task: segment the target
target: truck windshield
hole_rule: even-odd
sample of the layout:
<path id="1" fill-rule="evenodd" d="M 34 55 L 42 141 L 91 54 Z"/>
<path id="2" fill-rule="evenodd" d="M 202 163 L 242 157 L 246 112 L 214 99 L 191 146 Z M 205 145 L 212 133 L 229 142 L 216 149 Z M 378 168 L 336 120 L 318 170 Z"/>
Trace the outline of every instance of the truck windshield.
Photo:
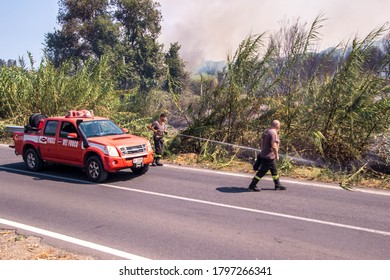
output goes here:
<path id="1" fill-rule="evenodd" d="M 97 137 L 111 135 L 120 135 L 125 133 L 115 124 L 112 121 L 108 120 L 97 120 L 95 121 L 85 121 L 81 123 L 80 122 L 79 129 L 83 131 L 87 138 L 93 137 Z"/>

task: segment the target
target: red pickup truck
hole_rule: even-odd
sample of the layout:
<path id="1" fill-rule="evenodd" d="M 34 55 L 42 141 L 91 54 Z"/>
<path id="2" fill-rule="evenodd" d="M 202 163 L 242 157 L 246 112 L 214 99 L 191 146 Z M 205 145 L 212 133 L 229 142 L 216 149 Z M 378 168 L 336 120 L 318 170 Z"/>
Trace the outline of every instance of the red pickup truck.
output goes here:
<path id="1" fill-rule="evenodd" d="M 14 145 L 9 146 L 15 149 L 15 155 L 22 155 L 29 170 L 34 171 L 39 171 L 45 163 L 57 163 L 77 166 L 84 169 L 90 181 L 99 182 L 106 180 L 109 173 L 118 171 L 129 167 L 134 173 L 141 174 L 146 173 L 154 158 L 154 154 L 150 143 L 147 139 L 127 133 L 126 129 L 121 129 L 109 119 L 94 116 L 93 111 L 82 110 L 80 111 L 69 111 L 65 117 L 47 117 L 41 114 L 34 114 L 30 116 L 29 123 L 22 132 L 13 132 Z"/>

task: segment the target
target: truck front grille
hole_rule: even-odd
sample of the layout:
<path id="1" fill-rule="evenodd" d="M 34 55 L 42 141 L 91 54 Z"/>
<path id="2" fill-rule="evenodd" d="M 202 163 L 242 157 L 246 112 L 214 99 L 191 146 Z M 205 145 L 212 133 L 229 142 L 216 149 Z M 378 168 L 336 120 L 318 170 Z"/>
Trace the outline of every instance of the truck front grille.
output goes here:
<path id="1" fill-rule="evenodd" d="M 123 155 L 129 155 L 139 153 L 145 152 L 146 150 L 146 146 L 144 143 L 143 145 L 129 146 L 125 147 L 121 147 L 120 149 Z"/>

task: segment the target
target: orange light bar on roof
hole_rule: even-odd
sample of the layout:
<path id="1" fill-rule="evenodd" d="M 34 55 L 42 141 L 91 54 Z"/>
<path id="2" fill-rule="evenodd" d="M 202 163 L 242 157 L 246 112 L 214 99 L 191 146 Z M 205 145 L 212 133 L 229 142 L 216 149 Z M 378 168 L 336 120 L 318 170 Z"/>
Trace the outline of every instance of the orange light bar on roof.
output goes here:
<path id="1" fill-rule="evenodd" d="M 90 118 L 94 117 L 94 114 L 92 110 L 78 110 L 80 111 L 74 110 L 70 110 L 65 117 L 70 118 L 74 117 L 83 118 Z"/>

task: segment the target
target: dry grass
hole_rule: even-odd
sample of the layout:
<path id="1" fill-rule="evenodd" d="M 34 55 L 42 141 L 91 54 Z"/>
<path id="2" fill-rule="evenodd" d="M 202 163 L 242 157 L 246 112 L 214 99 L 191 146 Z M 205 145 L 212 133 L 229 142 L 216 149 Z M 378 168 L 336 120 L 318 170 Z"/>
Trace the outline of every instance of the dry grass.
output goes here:
<path id="1" fill-rule="evenodd" d="M 27 236 L 19 234 L 14 230 L 10 230 L 0 229 L 0 260 L 92 260 L 92 258 L 87 256 L 83 256 L 68 252 L 64 250 L 57 248 L 53 247 L 42 242 L 42 238 L 34 236 Z"/>

